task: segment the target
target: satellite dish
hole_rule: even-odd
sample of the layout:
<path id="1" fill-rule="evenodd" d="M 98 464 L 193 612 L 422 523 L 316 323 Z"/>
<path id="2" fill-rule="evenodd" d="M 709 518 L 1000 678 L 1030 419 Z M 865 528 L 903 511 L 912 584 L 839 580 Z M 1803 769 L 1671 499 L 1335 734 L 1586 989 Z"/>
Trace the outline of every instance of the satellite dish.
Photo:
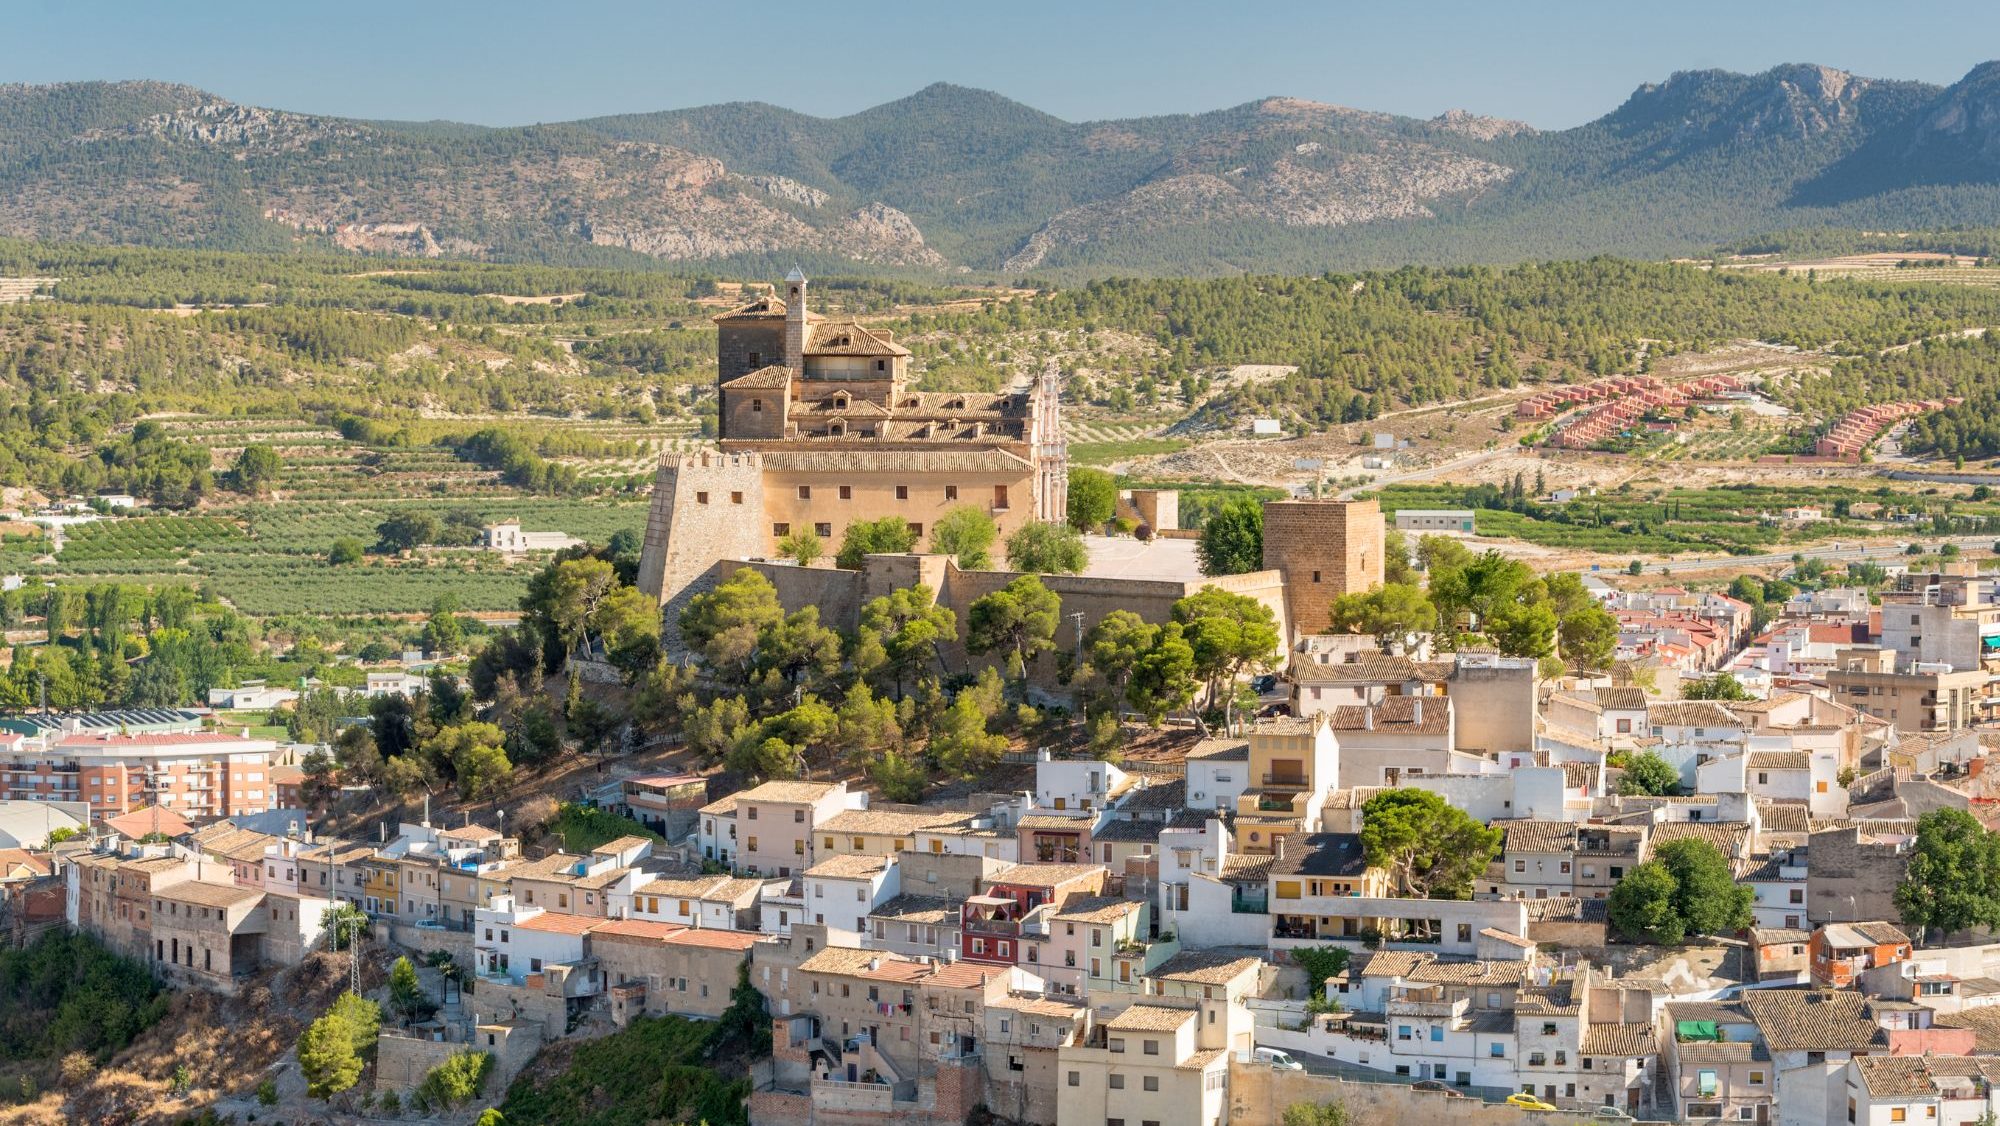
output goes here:
<path id="1" fill-rule="evenodd" d="M 1419 641 L 1419 635 L 1415 632 L 1410 632 L 1405 634 L 1404 643 L 1406 648 L 1414 649 Z"/>

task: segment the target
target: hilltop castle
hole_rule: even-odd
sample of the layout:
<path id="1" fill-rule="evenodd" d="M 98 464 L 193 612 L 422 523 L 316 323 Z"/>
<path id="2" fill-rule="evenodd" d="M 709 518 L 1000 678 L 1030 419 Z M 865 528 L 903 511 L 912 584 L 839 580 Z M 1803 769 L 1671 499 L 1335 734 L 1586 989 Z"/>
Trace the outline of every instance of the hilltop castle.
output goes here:
<path id="1" fill-rule="evenodd" d="M 666 604 L 684 597 L 717 560 L 774 557 L 779 541 L 794 533 L 815 532 L 831 555 L 851 523 L 900 516 L 917 532 L 920 551 L 937 517 L 966 504 L 993 515 L 1003 537 L 1030 521 L 1059 521 L 1066 516 L 1067 448 L 1061 431 L 1058 377 L 1051 369 L 1025 390 L 994 393 L 908 390 L 910 352 L 886 329 L 814 313 L 807 307 L 807 279 L 796 268 L 784 281 L 782 298 L 774 292 L 717 317 L 719 451 L 663 458 L 656 477 L 638 580 L 640 587 Z"/>

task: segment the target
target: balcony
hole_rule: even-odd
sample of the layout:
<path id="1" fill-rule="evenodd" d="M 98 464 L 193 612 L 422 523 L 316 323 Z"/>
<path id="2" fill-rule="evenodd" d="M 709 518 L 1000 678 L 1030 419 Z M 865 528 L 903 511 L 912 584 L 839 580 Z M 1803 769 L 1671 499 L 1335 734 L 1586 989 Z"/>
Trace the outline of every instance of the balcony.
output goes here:
<path id="1" fill-rule="evenodd" d="M 1287 774 L 1267 774 L 1262 776 L 1260 785 L 1265 789 L 1302 791 L 1311 789 L 1312 782 L 1303 776 Z"/>
<path id="2" fill-rule="evenodd" d="M 1467 999 L 1446 1000 L 1419 996 L 1411 997 L 1386 1001 L 1384 1007 L 1386 1015 L 1414 1017 L 1446 1021 L 1455 1026 L 1465 1018 L 1469 1005 Z"/>
<path id="3" fill-rule="evenodd" d="M 963 921 L 962 928 L 965 933 L 979 935 L 995 935 L 1011 937 L 1019 935 L 1022 929 L 1019 921 L 998 919 L 984 920 L 972 919 Z"/>
<path id="4" fill-rule="evenodd" d="M 1261 887 L 1251 889 L 1237 888 L 1232 892 L 1231 907 L 1232 914 L 1264 914 L 1268 912 L 1268 889 Z"/>

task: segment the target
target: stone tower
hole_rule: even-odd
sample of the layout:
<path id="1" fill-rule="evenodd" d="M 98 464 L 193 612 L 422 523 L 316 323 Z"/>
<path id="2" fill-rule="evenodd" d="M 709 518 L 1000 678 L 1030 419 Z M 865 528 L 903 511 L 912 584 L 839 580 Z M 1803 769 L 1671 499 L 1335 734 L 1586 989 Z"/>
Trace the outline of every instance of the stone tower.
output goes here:
<path id="1" fill-rule="evenodd" d="M 804 373 L 804 354 L 809 326 L 807 316 L 807 279 L 800 268 L 795 266 L 786 278 L 784 354 L 784 363 L 796 376 Z"/>
<path id="2" fill-rule="evenodd" d="M 1385 523 L 1376 501 L 1307 500 L 1273 501 L 1264 505 L 1263 566 L 1283 574 L 1288 617 L 1295 635 L 1324 633 L 1330 626 L 1332 601 L 1344 594 L 1365 592 L 1383 582 Z"/>
<path id="3" fill-rule="evenodd" d="M 763 542 L 765 516 L 762 459 L 757 453 L 704 452 L 663 458 L 657 471 L 637 579 L 639 589 L 656 598 L 664 610 L 663 647 L 670 653 L 679 653 L 678 617 L 687 599 L 704 590 L 716 560 L 757 558 L 766 554 Z"/>

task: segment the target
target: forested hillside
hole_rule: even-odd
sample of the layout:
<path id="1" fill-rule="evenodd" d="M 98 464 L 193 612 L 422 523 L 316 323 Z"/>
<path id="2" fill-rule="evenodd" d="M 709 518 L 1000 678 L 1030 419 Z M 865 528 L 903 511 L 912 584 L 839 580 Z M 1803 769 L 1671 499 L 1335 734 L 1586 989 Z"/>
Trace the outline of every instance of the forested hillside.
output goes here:
<path id="1" fill-rule="evenodd" d="M 1991 124 L 2000 101 L 2000 68 L 1987 63 L 1948 89 L 1795 64 L 1752 76 L 1709 70 L 1671 75 L 1590 124 L 1553 133 L 1462 112 L 1423 121 L 1276 96 L 1206 113 L 1072 124 L 993 93 L 940 84 L 848 117 L 825 119 L 751 102 L 515 128 L 360 121 L 238 105 L 191 87 L 145 82 L 0 87 L 0 235 L 267 250 L 303 244 L 352 252 L 624 266 L 697 263 L 761 277 L 799 260 L 815 271 L 934 277 L 962 270 L 987 278 L 1280 273 L 1561 257 L 1686 254 L 1769 230 L 1990 225 L 2000 218 L 2000 160 Z"/>

